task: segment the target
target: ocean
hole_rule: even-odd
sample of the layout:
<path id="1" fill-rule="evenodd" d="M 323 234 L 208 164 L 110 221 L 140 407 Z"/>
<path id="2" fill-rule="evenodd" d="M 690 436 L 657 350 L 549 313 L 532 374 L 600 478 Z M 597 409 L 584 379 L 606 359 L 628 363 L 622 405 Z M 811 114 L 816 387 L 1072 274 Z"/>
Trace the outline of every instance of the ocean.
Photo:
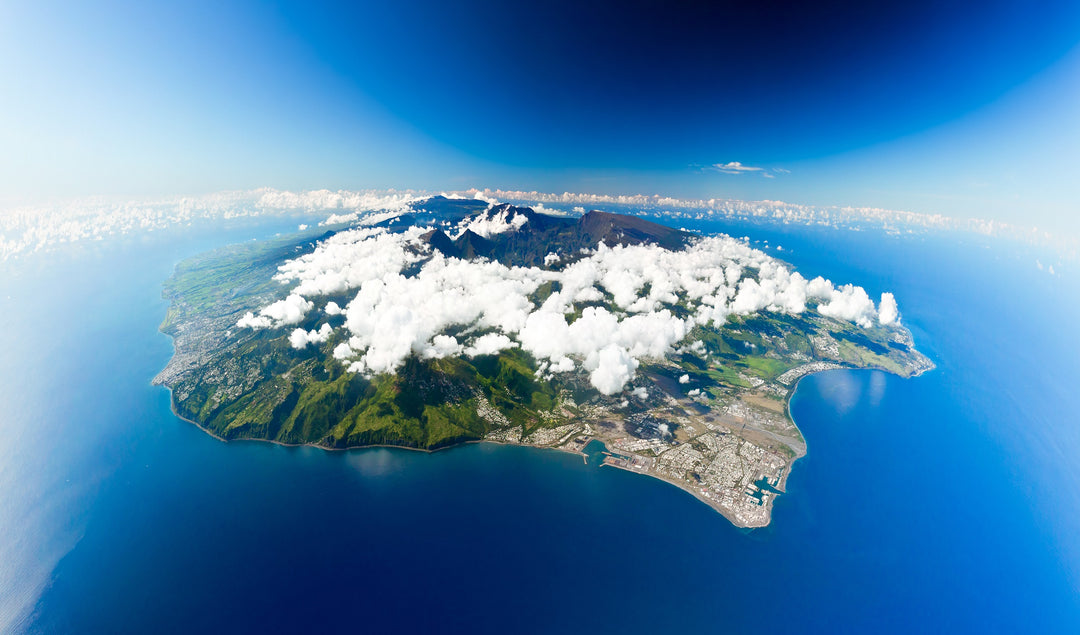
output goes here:
<path id="1" fill-rule="evenodd" d="M 431 454 L 383 448 L 340 452 L 248 442 L 223 443 L 171 415 L 167 390 L 149 384 L 171 355 L 171 341 L 156 330 L 166 311 L 160 286 L 178 260 L 216 245 L 272 235 L 303 220 L 261 222 L 239 221 L 74 246 L 0 265 L 0 631 L 39 633 L 338 632 L 600 633 L 805 632 L 1080 632 L 1080 343 L 1077 271 L 1059 265 L 1055 276 L 1038 267 L 1032 248 L 960 234 L 907 235 L 747 223 L 674 223 L 752 237 L 805 274 L 863 285 L 872 295 L 893 290 L 917 344 L 939 367 L 907 381 L 878 371 L 832 371 L 803 379 L 790 407 L 808 441 L 808 455 L 797 462 L 768 528 L 743 531 L 674 486 L 553 451 L 475 443 Z"/>

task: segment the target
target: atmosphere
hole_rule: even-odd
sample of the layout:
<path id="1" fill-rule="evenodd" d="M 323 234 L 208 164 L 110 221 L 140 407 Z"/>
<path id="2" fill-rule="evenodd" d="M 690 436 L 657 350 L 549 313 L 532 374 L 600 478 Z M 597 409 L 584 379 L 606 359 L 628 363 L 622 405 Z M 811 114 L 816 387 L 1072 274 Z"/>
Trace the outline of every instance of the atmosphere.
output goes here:
<path id="1" fill-rule="evenodd" d="M 6 78 L 0 135 L 0 203 L 9 206 L 91 195 L 178 195 L 239 188 L 495 188 L 783 201 L 813 205 L 854 205 L 1002 220 L 1078 234 L 1076 168 L 1080 161 L 1080 8 L 1075 2 L 827 2 L 823 3 L 547 2 L 539 6 L 482 0 L 453 3 L 407 0 L 359 3 L 40 3 L 0 6 L 0 70 Z"/>
<path id="2" fill-rule="evenodd" d="M 546 635 L 668 633 L 1080 633 L 1080 177 L 1080 1 L 706 1 L 673 0 L 33 1 L 0 3 L 0 633 L 441 633 Z"/>

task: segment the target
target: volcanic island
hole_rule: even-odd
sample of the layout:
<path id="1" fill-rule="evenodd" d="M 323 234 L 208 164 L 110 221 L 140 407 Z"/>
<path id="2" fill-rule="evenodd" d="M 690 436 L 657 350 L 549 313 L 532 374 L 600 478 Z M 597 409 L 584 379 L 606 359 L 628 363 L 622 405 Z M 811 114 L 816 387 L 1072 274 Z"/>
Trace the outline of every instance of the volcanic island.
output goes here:
<path id="1" fill-rule="evenodd" d="M 765 527 L 795 461 L 806 454 L 806 443 L 787 406 L 800 377 L 838 368 L 878 369 L 908 378 L 934 367 L 917 349 L 889 292 L 876 304 L 861 287 L 803 276 L 778 259 L 726 235 L 705 236 L 654 223 L 637 216 L 594 211 L 576 215 L 551 215 L 526 207 L 436 196 L 381 210 L 334 216 L 321 226 L 274 239 L 221 248 L 180 262 L 163 289 L 170 306 L 160 329 L 173 338 L 174 356 L 154 381 L 169 388 L 175 413 L 222 440 L 246 439 L 336 449 L 388 446 L 431 451 L 473 441 L 525 445 L 578 453 L 615 467 L 661 479 L 690 493 L 740 527 Z"/>

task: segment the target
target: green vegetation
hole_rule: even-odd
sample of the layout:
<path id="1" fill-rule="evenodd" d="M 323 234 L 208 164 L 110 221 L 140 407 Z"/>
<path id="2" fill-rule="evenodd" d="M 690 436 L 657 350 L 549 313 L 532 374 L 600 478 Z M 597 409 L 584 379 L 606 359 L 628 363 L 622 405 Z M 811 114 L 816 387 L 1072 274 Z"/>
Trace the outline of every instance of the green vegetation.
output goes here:
<path id="1" fill-rule="evenodd" d="M 409 359 L 397 373 L 368 378 L 347 371 L 330 353 L 344 338 L 340 329 L 326 342 L 297 351 L 288 344 L 288 329 L 235 329 L 238 316 L 285 296 L 289 289 L 272 278 L 283 261 L 311 251 L 324 229 L 279 239 L 226 248 L 182 262 L 164 286 L 164 296 L 172 302 L 160 329 L 176 338 L 177 355 L 157 380 L 171 387 L 176 412 L 225 439 L 261 439 L 338 448 L 382 444 L 433 449 L 482 438 L 496 429 L 520 426 L 522 438 L 543 427 L 556 427 L 588 411 L 585 404 L 615 407 L 624 396 L 604 397 L 591 388 L 585 372 L 560 374 L 551 379 L 537 377 L 537 361 L 519 349 L 508 349 L 496 355 L 435 360 Z M 661 391 L 682 399 L 689 390 L 701 390 L 697 407 L 705 409 L 757 391 L 755 398 L 782 402 L 787 386 L 776 381 L 788 370 L 812 361 L 828 361 L 854 367 L 876 367 L 907 376 L 925 360 L 911 348 L 902 328 L 875 327 L 868 329 L 826 318 L 810 310 L 798 316 L 764 312 L 746 318 L 732 317 L 722 327 L 695 327 L 683 343 L 700 343 L 699 348 L 643 364 L 639 373 L 652 378 Z M 550 246 L 539 238 L 522 243 L 528 259 L 542 261 Z M 546 283 L 530 299 L 538 305 L 559 289 L 556 283 Z M 610 294 L 601 302 L 577 303 L 568 321 L 576 319 L 587 306 L 611 306 Z M 312 330 L 321 317 L 312 317 L 296 326 Z M 345 306 L 348 296 L 325 298 Z M 553 235 L 566 230 L 561 225 L 545 231 Z M 612 222 L 602 215 L 592 223 Z M 332 317 L 335 328 L 345 318 Z M 685 305 L 672 308 L 686 314 Z M 596 231 L 612 231 L 603 224 Z"/>

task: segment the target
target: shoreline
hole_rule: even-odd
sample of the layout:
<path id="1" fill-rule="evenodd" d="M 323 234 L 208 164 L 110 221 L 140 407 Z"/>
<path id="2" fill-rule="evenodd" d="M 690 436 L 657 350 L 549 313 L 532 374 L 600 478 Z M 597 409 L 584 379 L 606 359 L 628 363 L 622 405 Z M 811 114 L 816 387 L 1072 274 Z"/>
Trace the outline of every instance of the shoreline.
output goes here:
<path id="1" fill-rule="evenodd" d="M 515 443 L 482 439 L 471 439 L 432 449 L 390 444 L 374 444 L 340 447 L 332 447 L 316 443 L 290 443 L 266 438 L 248 438 L 226 439 L 197 422 L 177 413 L 172 387 L 159 383 L 169 391 L 170 410 L 174 416 L 182 421 L 192 424 L 204 433 L 223 443 L 242 442 L 266 443 L 286 447 L 311 447 L 330 452 L 361 450 L 379 448 L 405 450 L 430 454 L 471 444 L 489 443 L 493 445 L 525 447 L 540 450 L 550 450 L 583 457 L 587 462 L 587 456 L 583 451 L 562 447 L 544 446 L 526 443 Z M 916 378 L 937 367 L 933 361 L 926 358 L 930 365 L 906 376 L 881 368 L 871 367 L 867 368 L 847 367 L 813 371 L 799 377 L 789 390 L 784 403 L 785 409 L 784 413 L 798 432 L 803 441 L 803 450 L 792 458 L 775 488 L 782 494 L 786 494 L 786 485 L 796 462 L 808 454 L 809 444 L 790 410 L 791 401 L 803 380 L 810 376 L 838 370 L 851 371 L 879 371 L 906 379 Z M 772 522 L 773 507 L 778 495 L 770 496 L 766 504 L 768 522 L 760 525 L 751 525 L 740 522 L 728 515 L 724 509 L 685 482 L 639 470 L 608 463 L 605 459 L 599 467 L 610 467 L 634 474 L 650 477 L 678 488 L 721 515 L 736 528 L 753 530 L 770 526 Z M 175 338 L 173 338 L 174 352 L 175 356 Z"/>
<path id="2" fill-rule="evenodd" d="M 483 439 L 468 440 L 434 449 L 418 448 L 403 445 L 383 444 L 376 444 L 341 447 L 331 447 L 314 443 L 289 443 L 271 439 L 251 438 L 226 439 L 208 429 L 199 423 L 178 414 L 175 409 L 175 404 L 170 403 L 170 409 L 177 419 L 193 425 L 205 434 L 222 443 L 246 442 L 268 444 L 289 448 L 309 447 L 329 452 L 337 452 L 360 451 L 379 448 L 417 452 L 430 455 L 439 452 L 473 444 L 488 444 L 496 446 L 520 447 L 544 451 L 553 451 L 588 458 L 584 452 L 563 447 L 544 446 L 525 443 L 512 443 Z M 758 529 L 769 525 L 745 525 L 730 517 L 710 500 L 683 483 L 672 479 L 612 464 L 605 461 L 596 467 L 607 467 L 642 476 L 649 477 L 676 487 L 712 509 L 726 519 L 734 526 L 741 529 Z M 781 491 L 790 473 L 789 468 L 779 483 Z M 774 496 L 768 502 L 770 523 Z"/>

